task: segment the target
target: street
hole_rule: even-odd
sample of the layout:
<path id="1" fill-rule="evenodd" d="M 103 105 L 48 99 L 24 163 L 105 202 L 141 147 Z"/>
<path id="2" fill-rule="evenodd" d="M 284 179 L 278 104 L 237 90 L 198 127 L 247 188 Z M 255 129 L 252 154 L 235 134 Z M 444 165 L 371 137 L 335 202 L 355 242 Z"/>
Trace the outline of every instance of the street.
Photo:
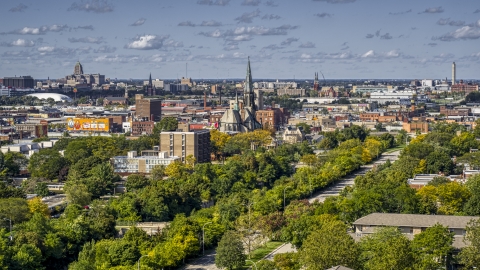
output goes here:
<path id="1" fill-rule="evenodd" d="M 336 182 L 331 186 L 316 193 L 309 199 L 309 202 L 312 203 L 317 200 L 322 203 L 327 198 L 333 196 L 338 196 L 343 189 L 348 186 L 354 186 L 354 180 L 357 176 L 364 175 L 368 171 L 375 165 L 379 165 L 384 164 L 388 159 L 392 162 L 396 161 L 400 154 L 400 150 L 394 152 L 390 153 L 385 153 L 380 156 L 375 162 L 370 164 L 364 165 L 358 170 L 354 173 L 346 176 L 342 179 Z"/>
<path id="2" fill-rule="evenodd" d="M 338 196 L 341 191 L 347 186 L 353 186 L 355 177 L 361 175 L 363 175 L 375 165 L 379 165 L 385 163 L 388 159 L 392 162 L 398 159 L 399 153 L 400 155 L 400 150 L 390 153 L 385 153 L 381 155 L 379 159 L 372 163 L 363 166 L 357 171 L 354 174 L 345 176 L 343 179 L 338 181 L 332 186 L 315 194 L 308 202 L 312 203 L 316 200 L 323 202 L 327 197 L 334 196 Z M 206 253 L 206 255 L 194 260 L 189 264 L 188 264 L 181 269 L 204 270 L 219 270 L 215 265 L 215 258 L 216 252 L 212 250 Z M 270 254 L 264 259 L 273 260 L 274 254 L 279 254 L 291 252 L 296 252 L 296 250 L 290 243 L 286 243 Z"/>

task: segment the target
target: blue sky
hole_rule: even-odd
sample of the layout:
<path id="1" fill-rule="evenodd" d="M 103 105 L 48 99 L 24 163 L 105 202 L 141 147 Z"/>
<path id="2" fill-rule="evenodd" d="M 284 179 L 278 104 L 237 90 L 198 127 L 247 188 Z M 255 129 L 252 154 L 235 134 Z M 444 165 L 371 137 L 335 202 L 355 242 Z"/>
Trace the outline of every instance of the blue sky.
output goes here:
<path id="1" fill-rule="evenodd" d="M 185 67 L 188 62 L 188 76 L 195 79 L 240 78 L 244 76 L 247 56 L 251 57 L 253 77 L 277 79 L 301 78 L 312 79 L 314 72 L 321 71 L 327 79 L 350 78 L 451 78 L 451 62 L 457 62 L 457 79 L 479 79 L 480 61 L 480 1 L 476 0 L 245 0 L 70 0 L 23 0 L 5 2 L 0 13 L 0 76 L 31 75 L 35 78 L 59 78 L 72 73 L 77 59 L 81 62 L 86 73 L 100 73 L 112 78 L 147 78 L 150 71 L 153 78 L 170 79 L 185 76 Z"/>

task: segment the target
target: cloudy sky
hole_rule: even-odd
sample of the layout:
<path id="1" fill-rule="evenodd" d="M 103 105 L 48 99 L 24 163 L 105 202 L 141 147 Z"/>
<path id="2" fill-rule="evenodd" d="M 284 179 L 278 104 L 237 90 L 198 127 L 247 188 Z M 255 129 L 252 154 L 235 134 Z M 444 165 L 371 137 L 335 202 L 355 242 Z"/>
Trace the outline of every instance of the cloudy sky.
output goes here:
<path id="1" fill-rule="evenodd" d="M 277 79 L 301 78 L 312 79 L 314 72 L 322 72 L 327 79 L 350 78 L 451 78 L 451 62 L 457 62 L 457 78 L 462 79 L 479 79 L 480 61 L 480 1 L 475 0 L 179 0 L 23 0 L 5 2 L 0 12 L 0 76 L 31 75 L 35 78 L 59 78 L 72 73 L 76 61 L 80 60 L 86 73 L 100 73 L 112 78 L 147 78 L 150 71 L 153 78 L 172 79 L 184 76 L 188 65 L 188 76 L 195 79 L 240 78 L 245 75 L 247 56 L 251 57 L 253 77 Z"/>

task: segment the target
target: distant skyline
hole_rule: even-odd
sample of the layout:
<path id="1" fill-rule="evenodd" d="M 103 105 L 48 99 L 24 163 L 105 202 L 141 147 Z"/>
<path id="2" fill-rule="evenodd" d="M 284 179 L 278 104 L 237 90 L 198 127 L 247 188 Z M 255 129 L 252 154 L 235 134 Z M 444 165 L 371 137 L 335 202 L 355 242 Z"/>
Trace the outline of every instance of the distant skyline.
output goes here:
<path id="1" fill-rule="evenodd" d="M 480 0 L 426 0 L 422 1 L 406 0 L 170 0 L 153 1 L 149 0 L 42 0 L 5 1 L 0 12 L 0 77 L 30 75 L 36 78 L 61 78 L 72 73 L 76 62 L 81 61 L 85 73 L 99 73 L 111 78 L 136 79 L 148 78 L 175 79 L 186 75 L 185 67 L 188 62 L 188 78 L 201 79 L 244 78 L 248 56 L 250 56 L 253 78 L 288 79 L 313 79 L 314 73 L 322 71 L 326 79 L 438 79 L 451 78 L 451 64 L 457 62 L 457 79 L 480 79 Z"/>

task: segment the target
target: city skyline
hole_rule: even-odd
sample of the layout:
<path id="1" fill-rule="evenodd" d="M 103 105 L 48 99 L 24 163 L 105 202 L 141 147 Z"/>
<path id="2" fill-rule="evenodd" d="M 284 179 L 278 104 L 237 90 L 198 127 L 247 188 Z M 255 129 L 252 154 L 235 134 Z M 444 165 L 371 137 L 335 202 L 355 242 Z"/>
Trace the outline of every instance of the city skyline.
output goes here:
<path id="1" fill-rule="evenodd" d="M 188 77 L 216 79 L 244 77 L 247 55 L 251 57 L 253 77 L 274 79 L 313 78 L 315 72 L 322 72 L 326 79 L 359 78 L 392 79 L 412 78 L 421 79 L 451 79 L 452 61 L 457 64 L 457 79 L 479 79 L 480 53 L 477 42 L 480 37 L 480 3 L 470 0 L 458 4 L 453 1 L 419 1 L 309 0 L 294 1 L 278 0 L 236 0 L 134 1 L 121 0 L 115 1 L 89 0 L 70 1 L 50 0 L 41 2 L 29 0 L 6 3 L 1 13 L 0 36 L 0 77 L 30 75 L 36 78 L 60 78 L 72 73 L 76 62 L 81 61 L 86 73 L 101 73 L 110 78 L 147 78 L 151 72 L 153 78 L 173 79 L 185 76 L 188 63 Z"/>

